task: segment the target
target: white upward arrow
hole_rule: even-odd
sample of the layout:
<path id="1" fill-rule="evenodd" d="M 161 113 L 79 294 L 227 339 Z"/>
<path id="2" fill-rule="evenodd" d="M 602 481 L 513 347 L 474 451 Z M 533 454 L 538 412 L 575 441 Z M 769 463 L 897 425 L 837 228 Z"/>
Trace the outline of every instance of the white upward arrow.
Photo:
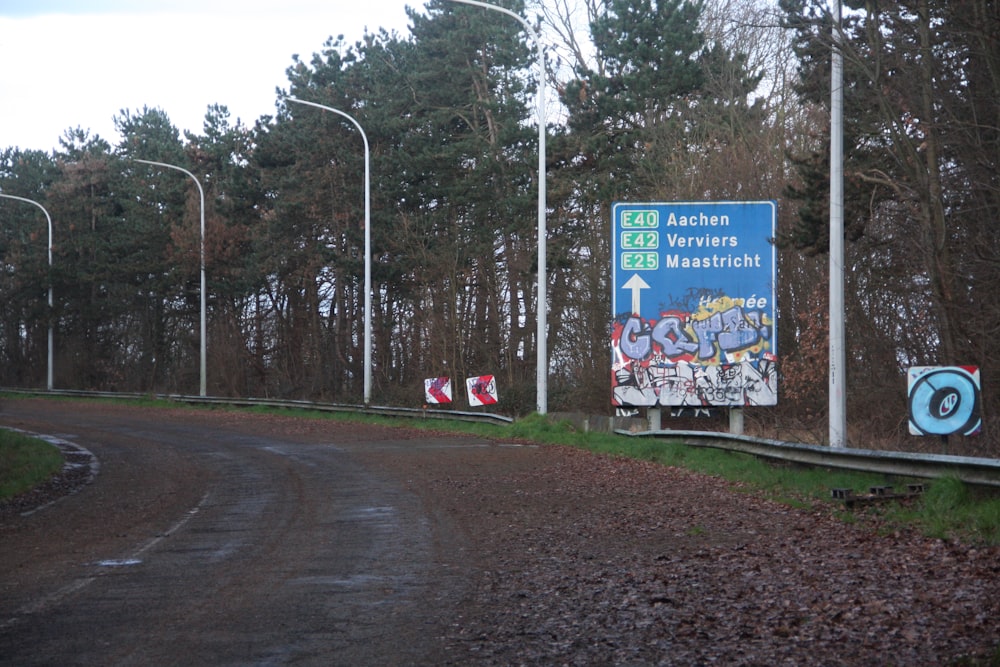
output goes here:
<path id="1" fill-rule="evenodd" d="M 641 290 L 651 287 L 637 274 L 633 274 L 633 276 L 625 283 L 623 287 L 632 292 L 631 304 L 632 308 L 631 313 L 636 315 L 640 314 Z"/>

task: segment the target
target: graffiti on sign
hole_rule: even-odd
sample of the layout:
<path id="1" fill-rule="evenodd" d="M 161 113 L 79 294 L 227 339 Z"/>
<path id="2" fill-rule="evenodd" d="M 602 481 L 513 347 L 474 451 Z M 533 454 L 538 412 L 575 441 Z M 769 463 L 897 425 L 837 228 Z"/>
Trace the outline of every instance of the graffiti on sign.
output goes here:
<path id="1" fill-rule="evenodd" d="M 914 435 L 948 435 L 952 434 L 973 435 L 979 433 L 981 426 L 980 401 L 980 373 L 977 366 L 955 366 L 951 367 L 910 367 L 907 372 L 909 416 L 909 432 Z"/>
<path id="2" fill-rule="evenodd" d="M 776 401 L 776 358 L 768 351 L 772 328 L 767 315 L 758 311 L 750 311 L 726 298 L 708 304 L 700 313 L 668 312 L 652 323 L 634 315 L 617 320 L 612 334 L 613 372 L 613 393 L 616 404 L 633 405 L 707 406 L 717 405 L 774 405 Z"/>
<path id="3" fill-rule="evenodd" d="M 452 402 L 452 390 L 451 381 L 449 377 L 426 378 L 424 382 L 425 388 L 425 401 L 430 404 L 446 404 Z"/>
<path id="4" fill-rule="evenodd" d="M 671 408 L 670 416 L 676 418 L 689 417 L 693 417 L 697 418 L 701 417 L 710 418 L 715 416 L 714 412 L 708 408 L 695 407 L 693 408 L 681 407 Z"/>
<path id="5" fill-rule="evenodd" d="M 777 355 L 774 302 L 776 253 L 772 242 L 777 214 L 774 202 L 687 202 L 679 203 L 618 203 L 613 206 L 613 280 L 611 337 L 613 406 L 662 406 L 689 407 L 775 405 L 777 401 Z"/>
<path id="6" fill-rule="evenodd" d="M 486 375 L 466 379 L 468 401 L 470 406 L 476 406 L 493 405 L 498 402 L 498 398 L 495 379 L 493 375 Z"/>

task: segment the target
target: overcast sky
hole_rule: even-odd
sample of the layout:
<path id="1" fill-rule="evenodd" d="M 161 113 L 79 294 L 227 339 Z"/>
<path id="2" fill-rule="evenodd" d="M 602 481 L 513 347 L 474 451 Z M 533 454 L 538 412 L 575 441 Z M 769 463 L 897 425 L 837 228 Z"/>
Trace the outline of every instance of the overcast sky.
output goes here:
<path id="1" fill-rule="evenodd" d="M 119 138 L 112 119 L 123 109 L 134 111 L 146 107 L 163 109 L 177 128 L 201 134 L 207 107 L 216 103 L 228 106 L 233 124 L 238 117 L 245 125 L 275 112 L 276 88 L 288 89 L 285 71 L 296 53 L 307 63 L 329 37 L 343 34 L 350 44 L 382 27 L 408 36 L 407 4 L 425 13 L 422 0 L 0 0 L 0 149 L 16 146 L 22 149 L 54 150 L 65 130 L 79 126 L 117 145 Z"/>

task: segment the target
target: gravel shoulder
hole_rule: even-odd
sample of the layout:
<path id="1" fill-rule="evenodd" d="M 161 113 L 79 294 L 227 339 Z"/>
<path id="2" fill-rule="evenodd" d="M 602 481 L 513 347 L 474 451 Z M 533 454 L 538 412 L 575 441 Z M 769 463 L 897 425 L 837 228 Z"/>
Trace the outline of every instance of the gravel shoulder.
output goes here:
<path id="1" fill-rule="evenodd" d="M 648 463 L 595 455 L 570 448 L 494 442 L 462 447 L 423 447 L 427 434 L 392 428 L 394 439 L 412 438 L 413 449 L 356 448 L 358 459 L 396 480 L 420 501 L 443 545 L 463 544 L 463 554 L 440 553 L 442 564 L 460 559 L 468 580 L 464 599 L 453 601 L 453 613 L 438 620 L 440 650 L 435 655 L 434 664 L 692 665 L 713 663 L 739 665 L 928 665 L 997 664 L 1000 641 L 1000 549 L 970 546 L 901 533 L 881 535 L 862 523 L 847 524 L 833 517 L 829 508 L 793 509 L 758 497 L 724 481 Z M 386 429 L 311 420 L 217 412 L 198 415 L 262 433 L 273 432 L 305 441 L 336 443 L 339 433 L 357 440 L 359 430 Z M 0 512 L 0 537 L 19 528 L 23 506 Z M 0 420 L 31 431 L 43 421 L 6 418 Z M 175 485 L 197 471 L 164 475 Z M 185 467 L 187 462 L 163 460 L 157 465 Z"/>

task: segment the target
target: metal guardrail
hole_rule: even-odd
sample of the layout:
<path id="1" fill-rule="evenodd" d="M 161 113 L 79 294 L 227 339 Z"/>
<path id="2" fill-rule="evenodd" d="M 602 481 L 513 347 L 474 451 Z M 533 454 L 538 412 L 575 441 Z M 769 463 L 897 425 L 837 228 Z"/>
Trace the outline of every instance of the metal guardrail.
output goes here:
<path id="1" fill-rule="evenodd" d="M 1000 487 L 1000 460 L 995 459 L 846 448 L 837 448 L 734 435 L 716 432 L 665 430 L 638 432 L 615 430 L 615 434 L 631 437 L 665 438 L 691 446 L 724 449 L 761 457 L 816 466 L 930 479 L 954 477 L 970 484 Z M 137 399 L 153 399 L 196 404 L 278 408 L 377 415 L 389 417 L 449 420 L 508 425 L 514 422 L 513 418 L 492 413 L 347 404 L 320 403 L 311 401 L 282 399 L 207 397 L 172 394 L 154 394 L 103 392 L 75 390 L 28 390 L 0 388 L 0 392 L 45 396 L 71 396 L 88 398 Z"/>
<path id="2" fill-rule="evenodd" d="M 264 407 L 307 410 L 323 412 L 345 412 L 383 416 L 506 424 L 513 423 L 513 418 L 490 413 L 468 412 L 448 410 L 379 406 L 366 406 L 358 404 L 346 404 L 324 403 L 303 400 L 256 398 L 209 397 L 175 394 L 129 393 L 74 390 L 31 390 L 0 388 L 0 393 L 23 394 L 37 396 L 64 396 L 86 398 L 101 398 L 125 400 L 161 400 L 193 404 L 216 405 L 226 405 L 246 407 Z"/>
<path id="3" fill-rule="evenodd" d="M 1000 487 L 1000 460 L 996 459 L 847 448 L 833 448 L 826 446 L 794 443 L 719 433 L 662 430 L 642 432 L 615 431 L 619 434 L 635 437 L 668 438 L 691 446 L 710 447 L 740 452 L 767 458 L 816 466 L 930 479 L 946 477 L 954 477 L 970 484 Z"/>

